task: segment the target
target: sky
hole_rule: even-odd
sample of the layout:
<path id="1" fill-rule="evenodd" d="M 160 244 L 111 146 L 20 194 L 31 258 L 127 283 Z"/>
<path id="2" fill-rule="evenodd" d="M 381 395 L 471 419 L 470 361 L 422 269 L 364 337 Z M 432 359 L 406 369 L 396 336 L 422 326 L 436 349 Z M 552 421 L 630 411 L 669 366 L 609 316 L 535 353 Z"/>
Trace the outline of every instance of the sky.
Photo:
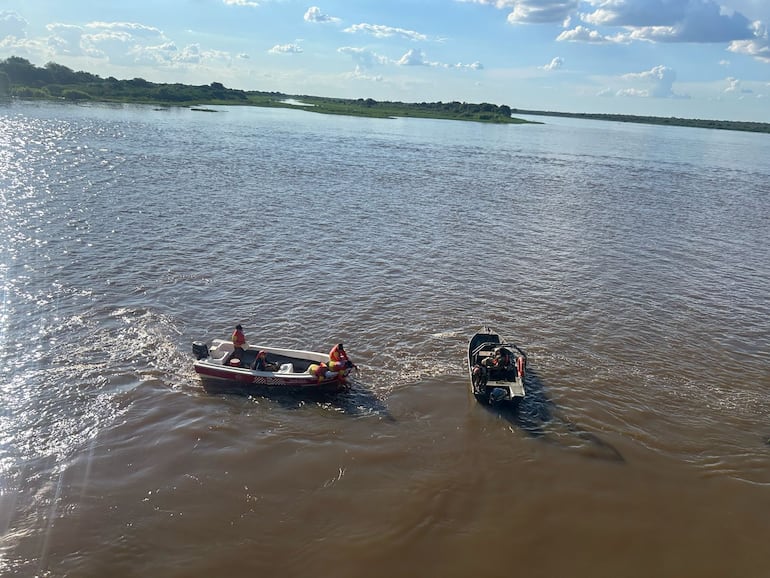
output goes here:
<path id="1" fill-rule="evenodd" d="M 75 70 L 121 79 L 141 78 L 158 83 L 210 84 L 217 81 L 230 88 L 353 99 L 362 98 L 408 102 L 486 102 L 520 109 L 770 122 L 770 0 L 321 0 L 317 3 L 285 0 L 0 0 L 0 60 L 17 55 L 40 67 L 52 61 Z"/>

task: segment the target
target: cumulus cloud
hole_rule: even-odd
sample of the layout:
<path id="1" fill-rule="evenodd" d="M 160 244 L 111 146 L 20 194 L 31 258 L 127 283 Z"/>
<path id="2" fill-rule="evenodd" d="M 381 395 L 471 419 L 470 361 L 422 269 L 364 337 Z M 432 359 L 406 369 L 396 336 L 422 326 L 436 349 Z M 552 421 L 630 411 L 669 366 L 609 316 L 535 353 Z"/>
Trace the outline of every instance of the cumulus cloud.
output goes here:
<path id="1" fill-rule="evenodd" d="M 425 55 L 421 50 L 414 49 L 410 49 L 395 63 L 400 66 L 422 66 L 447 69 L 456 69 L 479 70 L 483 69 L 483 65 L 479 61 L 469 64 L 460 63 L 452 64 L 444 63 L 426 60 Z"/>
<path id="2" fill-rule="evenodd" d="M 48 47 L 55 55 L 80 56 L 88 56 L 93 58 L 104 59 L 116 64 L 171 63 L 176 62 L 179 54 L 176 47 L 159 29 L 132 22 L 92 22 L 83 26 L 55 23 L 46 26 L 50 34 L 47 40 Z"/>
<path id="3" fill-rule="evenodd" d="M 313 6 L 308 9 L 304 15 L 304 20 L 308 22 L 317 23 L 332 23 L 339 22 L 340 18 L 335 17 L 328 15 L 322 13 L 319 7 Z"/>
<path id="4" fill-rule="evenodd" d="M 88 41 L 86 41 L 86 47 L 82 45 L 83 38 L 86 32 L 83 27 L 63 24 L 51 24 L 46 27 L 51 34 L 48 38 L 48 45 L 56 54 L 67 55 L 78 55 L 89 54 L 96 57 L 105 57 L 104 53 L 93 46 L 88 46 Z"/>
<path id="5" fill-rule="evenodd" d="M 559 41 L 579 42 L 592 43 L 605 43 L 610 41 L 609 39 L 598 32 L 598 31 L 587 28 L 581 25 L 579 25 L 570 30 L 566 30 L 559 34 L 556 40 Z"/>
<path id="6" fill-rule="evenodd" d="M 421 50 L 411 49 L 404 54 L 398 62 L 399 65 L 406 66 L 435 66 L 437 63 L 431 63 L 425 60 L 425 55 Z"/>
<path id="7" fill-rule="evenodd" d="M 354 71 L 345 75 L 349 79 L 366 81 L 379 82 L 383 81 L 383 77 L 380 75 L 373 75 L 367 74 L 365 70 L 360 67 L 356 66 Z"/>
<path id="8" fill-rule="evenodd" d="M 357 64 L 359 66 L 366 68 L 370 68 L 376 65 L 381 65 L 389 63 L 389 59 L 365 48 L 351 47 L 341 47 L 337 49 L 339 53 L 350 56 Z"/>
<path id="9" fill-rule="evenodd" d="M 525 1 L 511 2 L 513 5 L 513 10 L 507 15 L 507 21 L 511 23 L 541 23 L 562 22 L 568 19 L 572 13 L 577 10 L 579 2 L 575 0 L 529 0 Z"/>
<path id="10" fill-rule="evenodd" d="M 375 25 L 364 23 L 353 25 L 343 30 L 348 33 L 364 33 L 372 35 L 376 37 L 383 38 L 397 36 L 411 40 L 420 41 L 425 41 L 428 39 L 426 35 L 413 31 L 400 28 L 381 25 Z"/>
<path id="11" fill-rule="evenodd" d="M 14 12 L 6 11 L 0 11 L 0 41 L 4 41 L 9 38 L 21 39 L 26 38 L 26 33 L 27 21 L 18 14 Z"/>
<path id="12" fill-rule="evenodd" d="M 54 23 L 47 26 L 50 35 L 48 39 L 48 47 L 55 55 L 84 56 L 105 60 L 112 64 L 122 66 L 149 65 L 157 65 L 177 68 L 214 62 L 229 65 L 232 59 L 228 53 L 215 50 L 204 50 L 196 43 L 180 48 L 159 29 L 134 22 L 92 22 L 82 26 Z"/>
<path id="13" fill-rule="evenodd" d="M 469 64 L 462 63 L 450 64 L 427 60 L 423 51 L 416 49 L 410 49 L 399 58 L 394 60 L 365 48 L 355 47 L 341 47 L 336 50 L 341 54 L 349 55 L 356 63 L 357 69 L 367 69 L 377 66 L 393 65 L 398 66 L 423 66 L 436 68 L 451 69 L 479 70 L 483 69 L 483 64 L 477 61 Z"/>
<path id="14" fill-rule="evenodd" d="M 643 30 L 667 29 L 669 33 L 665 35 L 657 35 L 655 40 L 713 43 L 744 39 L 751 36 L 751 21 L 739 12 L 726 12 L 715 0 L 626 0 L 622 2 L 602 3 L 600 8 L 581 17 L 584 21 L 596 25 L 628 27 Z"/>
<path id="15" fill-rule="evenodd" d="M 507 21 L 513 24 L 520 23 L 532 23 L 563 22 L 578 10 L 579 0 L 457 0 L 459 1 L 491 6 L 503 10 L 508 10 Z"/>
<path id="16" fill-rule="evenodd" d="M 761 61 L 770 63 L 770 44 L 767 39 L 760 41 L 755 40 L 737 41 L 730 43 L 728 50 L 735 53 L 749 55 Z"/>
<path id="17" fill-rule="evenodd" d="M 637 86 L 624 89 L 618 92 L 619 95 L 634 96 L 644 96 L 656 98 L 689 98 L 685 95 L 681 95 L 674 92 L 673 85 L 676 79 L 676 72 L 672 69 L 665 66 L 659 65 L 648 71 L 637 73 L 631 73 L 623 75 L 622 79 Z"/>
<path id="18" fill-rule="evenodd" d="M 732 77 L 727 77 L 726 81 L 728 85 L 724 90 L 725 93 L 735 93 L 743 95 L 746 94 L 752 94 L 753 91 L 750 89 L 746 89 L 741 86 L 741 82 L 739 79 Z"/>
<path id="19" fill-rule="evenodd" d="M 302 53 L 303 51 L 302 47 L 295 43 L 287 43 L 289 44 L 276 45 L 267 51 L 272 54 L 287 54 Z"/>
<path id="20" fill-rule="evenodd" d="M 754 37 L 748 40 L 737 40 L 730 43 L 728 50 L 735 53 L 750 55 L 758 60 L 770 63 L 770 36 L 767 28 L 763 23 L 756 21 L 752 26 Z"/>
<path id="21" fill-rule="evenodd" d="M 564 59 L 560 57 L 555 57 L 547 64 L 540 67 L 545 70 L 550 71 L 556 70 L 562 67 L 564 63 Z"/>
<path id="22" fill-rule="evenodd" d="M 770 46 L 766 26 L 757 16 L 767 14 L 766 0 L 457 0 L 456 1 L 489 6 L 508 12 L 507 19 L 511 24 L 532 23 L 559 23 L 566 29 L 557 36 L 558 41 L 593 43 L 628 43 L 638 41 L 657 43 L 687 42 L 692 43 L 728 43 L 731 52 L 749 55 L 764 62 L 770 62 Z M 744 14 L 741 9 L 752 14 L 752 19 Z M 722 6 L 727 1 L 730 7 Z"/>

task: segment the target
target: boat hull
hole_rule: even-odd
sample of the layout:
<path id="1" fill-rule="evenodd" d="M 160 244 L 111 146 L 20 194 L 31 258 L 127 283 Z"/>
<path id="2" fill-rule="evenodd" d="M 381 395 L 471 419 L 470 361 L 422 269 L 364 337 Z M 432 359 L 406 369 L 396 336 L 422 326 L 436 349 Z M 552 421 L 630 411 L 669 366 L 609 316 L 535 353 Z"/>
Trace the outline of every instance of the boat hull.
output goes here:
<path id="1" fill-rule="evenodd" d="M 193 346 L 193 351 L 198 358 L 193 364 L 193 368 L 203 382 L 208 385 L 228 385 L 242 387 L 251 387 L 279 391 L 338 391 L 348 388 L 347 380 L 350 369 L 342 371 L 326 371 L 318 367 L 328 362 L 328 355 L 317 352 L 279 348 L 269 346 L 251 345 L 234 357 L 232 343 L 225 340 L 214 340 L 209 347 L 197 342 Z M 277 371 L 262 371 L 251 368 L 259 351 L 265 351 L 267 355 L 267 362 L 278 366 Z"/>

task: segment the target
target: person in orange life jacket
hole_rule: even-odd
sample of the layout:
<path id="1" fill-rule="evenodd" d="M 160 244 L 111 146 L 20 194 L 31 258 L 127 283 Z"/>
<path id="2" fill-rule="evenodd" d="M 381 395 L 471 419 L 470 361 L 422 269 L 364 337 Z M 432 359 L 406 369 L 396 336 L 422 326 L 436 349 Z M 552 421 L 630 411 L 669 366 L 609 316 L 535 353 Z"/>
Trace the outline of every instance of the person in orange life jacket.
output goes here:
<path id="1" fill-rule="evenodd" d="M 488 357 L 482 361 L 482 365 L 490 369 L 503 369 L 507 368 L 510 362 L 510 352 L 504 348 L 497 348 L 495 351 L 493 356 Z"/>
<path id="2" fill-rule="evenodd" d="M 242 361 L 242 357 L 245 351 L 244 350 L 246 343 L 246 339 L 242 327 L 239 323 L 230 337 L 233 344 L 233 352 L 227 355 L 223 362 L 224 365 L 232 365 L 231 360 L 239 360 L 235 365 L 240 366 Z"/>
<path id="3" fill-rule="evenodd" d="M 240 324 L 236 325 L 236 326 L 231 338 L 234 348 L 233 354 L 244 354 L 244 347 L 246 343 L 246 338 L 242 326 Z"/>
<path id="4" fill-rule="evenodd" d="M 357 367 L 349 359 L 344 349 L 343 343 L 339 343 L 333 347 L 329 354 L 329 361 L 328 368 L 332 371 L 339 371 L 349 367 L 353 368 Z"/>

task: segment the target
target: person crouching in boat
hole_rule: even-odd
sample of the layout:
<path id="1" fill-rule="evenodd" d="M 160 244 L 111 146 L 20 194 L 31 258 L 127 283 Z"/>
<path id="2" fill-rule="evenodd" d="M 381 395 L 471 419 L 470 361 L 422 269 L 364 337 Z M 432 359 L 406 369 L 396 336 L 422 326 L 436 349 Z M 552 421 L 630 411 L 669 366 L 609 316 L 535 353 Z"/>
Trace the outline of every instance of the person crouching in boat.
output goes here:
<path id="1" fill-rule="evenodd" d="M 268 362 L 267 359 L 267 352 L 263 350 L 258 352 L 258 353 L 253 364 L 252 369 L 259 371 L 273 372 L 278 371 L 279 368 L 277 364 Z"/>
<path id="2" fill-rule="evenodd" d="M 338 372 L 350 368 L 356 368 L 355 364 L 352 363 L 344 349 L 343 343 L 339 343 L 333 347 L 329 354 L 329 358 L 328 369 L 331 371 L 336 371 Z"/>
<path id="3" fill-rule="evenodd" d="M 489 369 L 494 369 L 503 370 L 507 368 L 510 363 L 510 352 L 505 348 L 497 348 L 495 351 L 493 356 L 488 357 L 482 361 L 482 365 Z"/>
<path id="4" fill-rule="evenodd" d="M 318 364 L 311 364 L 308 368 L 306 372 L 316 377 L 319 384 L 323 380 L 327 377 L 328 366 L 322 362 Z"/>

